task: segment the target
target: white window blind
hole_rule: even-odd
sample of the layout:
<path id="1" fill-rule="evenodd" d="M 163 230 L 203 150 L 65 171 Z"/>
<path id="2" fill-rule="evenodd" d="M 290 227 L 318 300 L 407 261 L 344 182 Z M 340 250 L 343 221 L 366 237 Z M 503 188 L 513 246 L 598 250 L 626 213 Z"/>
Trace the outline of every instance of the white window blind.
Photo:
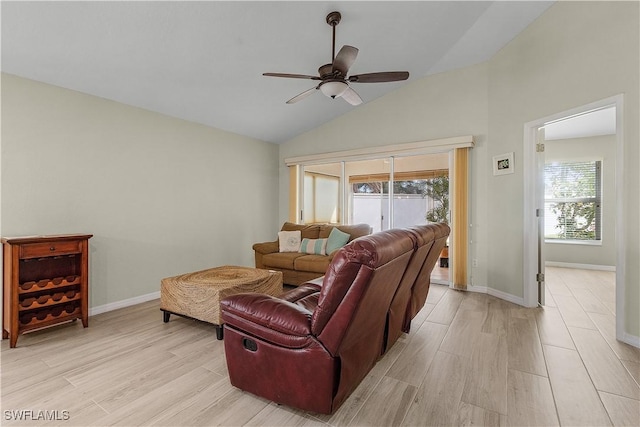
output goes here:
<path id="1" fill-rule="evenodd" d="M 588 161 L 553 162 L 545 164 L 545 239 L 551 240 L 582 241 L 601 241 L 601 160 Z"/>
<path id="2" fill-rule="evenodd" d="M 314 173 L 305 172 L 304 177 L 304 217 L 303 219 L 305 224 L 316 223 L 337 223 L 340 217 L 339 206 L 339 185 L 340 181 L 338 177 Z"/>

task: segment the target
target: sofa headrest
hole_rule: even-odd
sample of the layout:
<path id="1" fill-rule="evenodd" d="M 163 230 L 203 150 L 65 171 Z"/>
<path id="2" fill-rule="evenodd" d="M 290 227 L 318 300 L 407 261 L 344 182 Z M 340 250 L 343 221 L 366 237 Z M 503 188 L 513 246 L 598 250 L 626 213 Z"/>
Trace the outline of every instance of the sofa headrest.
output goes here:
<path id="1" fill-rule="evenodd" d="M 328 238 L 333 228 L 337 228 L 341 231 L 350 235 L 349 240 L 350 241 L 354 240 L 359 237 L 368 235 L 372 233 L 372 227 L 368 224 L 337 225 L 331 224 L 323 224 L 320 228 L 319 238 Z"/>
<path id="2" fill-rule="evenodd" d="M 285 222 L 280 231 L 301 231 L 301 238 L 315 239 L 322 238 L 328 238 L 333 228 L 337 228 L 342 231 L 350 235 L 349 240 L 350 241 L 362 236 L 368 235 L 372 233 L 372 229 L 370 225 L 366 224 L 341 225 L 331 224 L 298 224 L 290 222 Z"/>
<path id="3" fill-rule="evenodd" d="M 376 268 L 387 263 L 397 257 L 407 252 L 415 250 L 417 244 L 417 240 L 414 234 L 405 230 L 397 229 L 393 229 L 363 236 L 347 244 L 343 249 L 346 258 L 353 262 L 358 262 L 372 268 Z"/>
<path id="4" fill-rule="evenodd" d="M 429 242 L 440 239 L 449 235 L 450 229 L 448 225 L 443 223 L 431 223 L 431 224 L 411 226 L 407 228 L 417 236 L 418 240 L 418 245 L 421 246 Z"/>
<path id="5" fill-rule="evenodd" d="M 447 224 L 443 223 L 434 223 L 436 224 L 431 224 L 429 225 L 436 227 L 434 228 L 435 232 L 436 236 L 435 235 L 436 240 L 441 238 L 448 237 L 450 233 L 450 228 Z"/>
<path id="6" fill-rule="evenodd" d="M 307 225 L 303 224 L 297 224 L 289 222 L 285 222 L 282 227 L 280 231 L 294 231 L 301 230 L 301 238 L 315 239 L 319 238 L 319 235 L 322 224 L 311 224 Z"/>

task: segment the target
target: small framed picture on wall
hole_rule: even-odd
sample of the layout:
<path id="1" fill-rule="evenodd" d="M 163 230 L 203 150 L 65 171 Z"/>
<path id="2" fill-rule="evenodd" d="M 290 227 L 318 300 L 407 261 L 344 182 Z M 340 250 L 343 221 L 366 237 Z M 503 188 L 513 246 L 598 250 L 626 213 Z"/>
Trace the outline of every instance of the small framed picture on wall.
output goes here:
<path id="1" fill-rule="evenodd" d="M 510 174 L 514 173 L 514 152 L 504 153 L 506 154 L 498 155 L 493 157 L 493 175 L 501 175 Z"/>

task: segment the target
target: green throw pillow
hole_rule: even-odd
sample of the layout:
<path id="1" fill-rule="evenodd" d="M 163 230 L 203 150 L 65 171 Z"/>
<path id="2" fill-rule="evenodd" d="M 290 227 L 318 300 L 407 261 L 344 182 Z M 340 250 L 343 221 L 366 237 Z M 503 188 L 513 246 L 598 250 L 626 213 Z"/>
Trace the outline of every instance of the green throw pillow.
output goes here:
<path id="1" fill-rule="evenodd" d="M 335 250 L 340 248 L 346 244 L 350 238 L 350 234 L 343 232 L 337 228 L 334 227 L 331 232 L 328 238 L 326 249 L 326 253 L 329 254 Z"/>

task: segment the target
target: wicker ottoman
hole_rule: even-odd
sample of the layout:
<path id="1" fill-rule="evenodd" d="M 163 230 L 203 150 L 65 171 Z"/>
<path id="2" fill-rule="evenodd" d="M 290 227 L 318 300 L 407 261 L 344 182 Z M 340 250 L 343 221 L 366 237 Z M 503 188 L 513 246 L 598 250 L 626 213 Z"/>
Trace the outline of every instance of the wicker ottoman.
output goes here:
<path id="1" fill-rule="evenodd" d="M 222 266 L 205 270 L 162 279 L 161 284 L 161 308 L 164 322 L 169 322 L 170 314 L 174 314 L 207 322 L 215 325 L 218 340 L 223 338 L 223 327 L 220 311 L 220 300 L 234 294 L 255 292 L 277 296 L 283 292 L 282 272 L 238 266 Z"/>

